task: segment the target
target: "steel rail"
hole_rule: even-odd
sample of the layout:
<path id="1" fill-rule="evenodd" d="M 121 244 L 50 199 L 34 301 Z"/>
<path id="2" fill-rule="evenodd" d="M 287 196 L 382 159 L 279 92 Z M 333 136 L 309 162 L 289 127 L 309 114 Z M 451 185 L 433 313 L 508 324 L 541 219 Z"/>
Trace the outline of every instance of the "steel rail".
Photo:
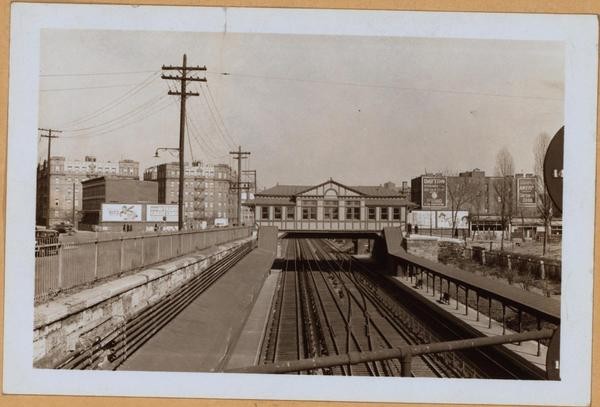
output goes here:
<path id="1" fill-rule="evenodd" d="M 419 345 L 405 346 L 393 349 L 389 349 L 367 352 L 351 352 L 340 355 L 283 362 L 267 365 L 253 366 L 224 370 L 228 373 L 273 373 L 278 374 L 332 367 L 347 364 L 355 364 L 393 359 L 401 359 L 403 363 L 403 373 L 406 373 L 406 365 L 410 365 L 410 361 L 413 356 L 443 352 L 449 352 L 512 343 L 541 339 L 550 339 L 554 334 L 556 329 L 542 329 L 515 334 L 473 338 Z"/>
<path id="2" fill-rule="evenodd" d="M 500 369 L 513 378 L 519 378 L 515 374 L 490 356 L 485 351 L 478 350 L 479 356 L 485 359 L 489 363 Z M 446 357 L 436 358 L 440 363 L 442 363 L 452 370 L 460 377 L 460 370 L 454 366 L 454 354 L 450 354 L 453 356 L 451 362 L 445 361 Z M 374 275 L 368 273 L 369 269 L 360 261 L 356 261 L 355 263 L 363 276 L 368 279 L 373 279 Z M 429 333 L 429 342 L 431 342 L 431 337 L 435 337 L 438 336 L 431 333 L 431 328 L 424 324 L 417 318 L 416 322 L 420 329 L 423 329 Z M 463 369 L 467 367 L 475 373 L 484 377 L 489 377 L 477 367 L 473 367 L 470 362 L 463 365 Z M 462 336 L 456 333 L 456 329 L 447 324 L 443 321 L 440 322 L 455 336 Z M 329 244 L 330 247 L 345 256 L 352 257 L 349 255 L 342 252 L 333 245 Z M 386 292 L 386 296 L 394 301 L 394 297 L 388 292 Z M 406 310 L 401 306 L 403 314 L 406 315 Z M 414 320 L 415 316 L 410 316 Z"/>

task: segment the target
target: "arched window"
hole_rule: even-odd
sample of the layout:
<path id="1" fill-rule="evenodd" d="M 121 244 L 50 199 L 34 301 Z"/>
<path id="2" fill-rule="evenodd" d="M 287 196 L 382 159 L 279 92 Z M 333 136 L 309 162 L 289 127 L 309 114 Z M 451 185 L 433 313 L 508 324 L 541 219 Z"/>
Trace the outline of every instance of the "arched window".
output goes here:
<path id="1" fill-rule="evenodd" d="M 331 188 L 324 192 L 324 199 L 327 200 L 336 200 L 338 199 L 338 195 L 336 190 Z"/>

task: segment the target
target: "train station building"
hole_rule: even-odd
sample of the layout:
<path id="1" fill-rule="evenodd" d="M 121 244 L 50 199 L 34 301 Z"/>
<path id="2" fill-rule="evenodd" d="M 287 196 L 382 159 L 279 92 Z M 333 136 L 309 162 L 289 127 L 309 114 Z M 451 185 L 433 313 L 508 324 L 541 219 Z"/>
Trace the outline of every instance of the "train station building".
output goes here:
<path id="1" fill-rule="evenodd" d="M 278 185 L 255 194 L 255 198 L 244 203 L 255 210 L 256 223 L 260 226 L 277 226 L 279 230 L 294 231 L 310 230 L 315 231 L 345 231 L 360 230 L 381 231 L 384 227 L 393 226 L 404 228 L 407 222 L 408 212 L 416 205 L 409 201 L 401 191 L 383 186 L 347 186 L 331 179 L 317 185 Z"/>

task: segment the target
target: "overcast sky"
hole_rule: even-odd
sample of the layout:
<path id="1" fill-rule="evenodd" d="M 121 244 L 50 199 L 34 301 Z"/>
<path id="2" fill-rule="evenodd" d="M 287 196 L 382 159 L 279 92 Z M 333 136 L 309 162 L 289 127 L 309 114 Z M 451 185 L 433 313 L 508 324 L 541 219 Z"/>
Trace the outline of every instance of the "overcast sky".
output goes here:
<path id="1" fill-rule="evenodd" d="M 186 157 L 209 162 L 233 163 L 227 153 L 238 144 L 253 154 L 243 167 L 257 170 L 260 187 L 281 184 L 317 184 L 331 177 L 349 185 L 378 185 L 389 180 L 399 184 L 426 171 L 460 171 L 477 167 L 492 175 L 496 152 L 506 145 L 514 157 L 516 171 L 533 171 L 533 143 L 542 131 L 554 136 L 564 121 L 564 50 L 561 44 L 547 42 L 321 36 L 224 34 L 106 31 L 43 30 L 41 44 L 39 126 L 65 130 L 53 144 L 53 154 L 82 159 L 86 154 L 110 161 L 129 158 L 140 161 L 142 168 L 177 159 L 165 152 L 153 159 L 156 147 L 177 147 L 179 130 L 179 97 L 166 95 L 180 86 L 159 78 L 162 64 L 180 65 L 185 52 L 190 65 L 206 65 L 209 71 L 193 73 L 208 78 L 208 91 L 204 83 L 200 96 L 188 98 L 189 125 Z M 46 141 L 40 142 L 40 158 L 46 154 Z M 189 85 L 193 91 L 200 91 L 198 82 Z"/>

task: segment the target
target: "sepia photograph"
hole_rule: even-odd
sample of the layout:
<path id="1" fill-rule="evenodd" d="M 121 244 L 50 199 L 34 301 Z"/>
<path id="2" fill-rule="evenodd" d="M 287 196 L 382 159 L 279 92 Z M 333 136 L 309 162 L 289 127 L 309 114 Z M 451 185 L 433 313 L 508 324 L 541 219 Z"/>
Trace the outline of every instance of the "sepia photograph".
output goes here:
<path id="1" fill-rule="evenodd" d="M 24 74 L 11 65 L 11 93 L 25 86 L 24 96 L 12 96 L 9 134 L 7 215 L 18 210 L 23 221 L 11 228 L 22 255 L 7 258 L 6 334 L 20 338 L 20 354 L 10 354 L 15 342 L 5 345 L 5 386 L 23 392 L 12 378 L 16 370 L 38 380 L 29 393 L 250 397 L 332 400 L 467 402 L 545 404 L 563 400 L 583 405 L 589 399 L 597 51 L 597 20 L 587 17 L 421 13 L 94 6 L 23 5 L 12 10 L 22 21 L 49 18 L 62 10 L 64 23 L 38 24 L 35 46 L 28 50 L 17 34 L 10 46 L 18 67 L 28 54 L 31 84 L 23 85 Z M 180 383 L 157 389 L 142 383 L 162 382 L 178 373 L 190 374 Z M 21 310 L 8 301 L 12 283 L 20 295 Z M 457 382 L 465 392 L 449 400 L 448 392 Z M 73 393 L 71 384 L 57 382 L 76 377 L 82 387 Z M 455 28 L 459 21 L 471 21 L 469 28 Z M 187 13 L 180 27 L 171 20 Z M 163 12 L 167 23 L 155 23 Z M 233 382 L 231 393 L 220 391 Z"/>

